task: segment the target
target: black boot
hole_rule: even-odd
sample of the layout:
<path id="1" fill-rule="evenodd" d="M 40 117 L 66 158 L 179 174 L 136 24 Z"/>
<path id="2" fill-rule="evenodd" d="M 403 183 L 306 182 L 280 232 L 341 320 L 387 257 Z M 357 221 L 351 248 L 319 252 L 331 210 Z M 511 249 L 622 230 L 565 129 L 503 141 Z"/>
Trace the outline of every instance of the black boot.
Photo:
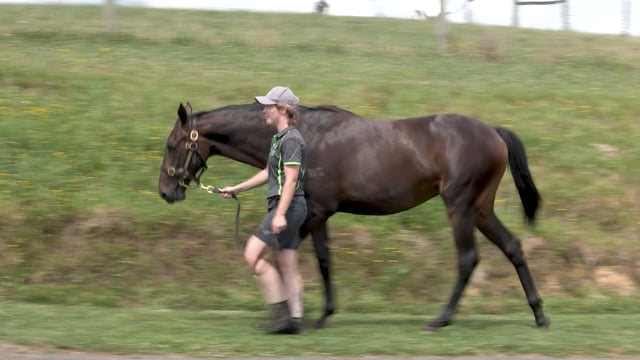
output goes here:
<path id="1" fill-rule="evenodd" d="M 289 324 L 289 328 L 283 333 L 290 334 L 301 335 L 305 333 L 304 328 L 304 326 L 301 318 L 291 318 Z"/>
<path id="2" fill-rule="evenodd" d="M 301 318 L 290 318 L 286 325 L 278 328 L 278 329 L 269 333 L 276 334 L 282 334 L 303 335 L 305 332 L 303 323 Z"/>
<path id="3" fill-rule="evenodd" d="M 268 322 L 263 328 L 263 330 L 269 333 L 276 334 L 283 333 L 284 330 L 288 329 L 290 325 L 290 321 L 291 317 L 287 301 L 284 301 L 276 303 L 270 305 L 271 309 L 271 314 L 270 318 Z"/>

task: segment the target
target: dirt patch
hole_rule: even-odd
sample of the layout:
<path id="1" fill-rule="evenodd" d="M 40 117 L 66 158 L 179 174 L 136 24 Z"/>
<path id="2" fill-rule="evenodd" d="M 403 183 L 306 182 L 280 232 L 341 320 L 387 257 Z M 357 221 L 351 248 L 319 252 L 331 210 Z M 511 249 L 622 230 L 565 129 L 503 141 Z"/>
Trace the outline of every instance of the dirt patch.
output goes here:
<path id="1" fill-rule="evenodd" d="M 633 281 L 630 277 L 623 273 L 622 268 L 610 266 L 602 267 L 598 267 L 594 272 L 594 278 L 597 285 L 603 288 L 614 292 L 619 295 L 625 296 L 629 296 L 636 292 L 637 288 Z"/>
<path id="2" fill-rule="evenodd" d="M 60 234 L 65 238 L 79 237 L 84 238 L 110 234 L 129 234 L 134 231 L 130 219 L 123 212 L 116 209 L 102 208 L 94 208 L 65 225 Z"/>

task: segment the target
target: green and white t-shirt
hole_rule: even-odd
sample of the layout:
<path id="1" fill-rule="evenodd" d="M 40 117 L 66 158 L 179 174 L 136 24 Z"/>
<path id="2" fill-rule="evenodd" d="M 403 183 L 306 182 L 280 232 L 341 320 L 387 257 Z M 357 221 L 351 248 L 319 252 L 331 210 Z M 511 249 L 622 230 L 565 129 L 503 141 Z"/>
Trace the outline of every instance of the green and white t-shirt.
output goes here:
<path id="1" fill-rule="evenodd" d="M 294 195 L 304 195 L 303 184 L 303 180 L 306 167 L 306 161 L 305 142 L 297 128 L 289 126 L 273 136 L 268 161 L 268 185 L 267 198 L 276 197 L 282 195 L 282 190 L 285 180 L 284 165 L 297 165 L 300 167 Z"/>

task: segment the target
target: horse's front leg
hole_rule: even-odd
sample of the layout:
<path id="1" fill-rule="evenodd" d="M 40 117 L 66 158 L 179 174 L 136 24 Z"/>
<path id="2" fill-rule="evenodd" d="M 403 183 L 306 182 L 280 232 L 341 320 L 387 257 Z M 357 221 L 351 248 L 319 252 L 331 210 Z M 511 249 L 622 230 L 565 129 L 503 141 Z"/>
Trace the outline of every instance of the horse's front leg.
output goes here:
<path id="1" fill-rule="evenodd" d="M 322 276 L 324 285 L 325 302 L 325 306 L 323 314 L 320 319 L 316 322 L 315 327 L 318 328 L 325 328 L 327 318 L 334 313 L 335 309 L 334 298 L 331 282 L 330 254 L 328 244 L 327 224 L 325 220 L 315 226 L 311 231 L 312 238 L 320 272 Z"/>

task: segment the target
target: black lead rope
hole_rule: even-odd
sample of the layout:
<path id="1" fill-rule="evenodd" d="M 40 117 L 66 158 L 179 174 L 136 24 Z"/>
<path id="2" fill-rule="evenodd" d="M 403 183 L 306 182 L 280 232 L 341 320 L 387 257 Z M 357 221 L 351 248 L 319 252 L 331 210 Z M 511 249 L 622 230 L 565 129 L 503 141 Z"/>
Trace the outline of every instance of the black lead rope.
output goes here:
<path id="1" fill-rule="evenodd" d="M 186 149 L 189 151 L 186 157 L 183 169 L 187 174 L 179 181 L 180 186 L 187 188 L 189 187 L 184 182 L 187 178 L 198 184 L 198 188 L 206 191 L 212 194 L 219 194 L 223 193 L 219 189 L 209 185 L 205 185 L 200 182 L 200 178 L 207 168 L 206 161 L 198 151 L 198 144 L 199 134 L 196 128 L 196 117 L 191 116 L 191 105 L 187 103 L 190 120 L 190 127 L 189 138 L 185 145 Z M 239 200 L 235 194 L 232 194 L 232 198 L 236 200 L 237 206 L 235 220 L 235 244 L 237 249 L 240 249 L 239 228 L 239 218 L 241 207 Z M 200 159 L 204 165 L 197 171 L 195 175 L 191 175 L 188 171 L 193 154 L 196 154 Z M 166 170 L 170 177 L 176 174 L 176 168 L 170 168 Z"/>
<path id="2" fill-rule="evenodd" d="M 235 194 L 232 194 L 232 198 L 236 200 L 236 204 L 237 204 L 236 208 L 235 221 L 235 236 L 234 234 L 236 248 L 237 250 L 241 250 L 240 240 L 239 235 L 239 219 L 241 207 L 240 202 L 238 198 Z"/>
<path id="3" fill-rule="evenodd" d="M 240 241 L 239 234 L 239 217 L 241 209 L 240 202 L 236 194 L 232 194 L 232 198 L 236 200 L 237 205 L 235 219 L 235 243 L 237 251 L 241 251 Z M 199 188 L 211 193 L 219 194 L 223 193 L 219 189 L 212 186 L 203 185 L 202 183 L 198 182 Z M 277 239 L 275 234 L 271 233 L 271 239 L 273 243 L 273 248 L 275 252 L 279 248 Z M 256 275 L 255 269 L 258 261 L 264 256 L 260 255 L 257 260 L 255 264 L 253 265 L 251 274 Z M 277 267 L 277 256 L 274 255 L 273 260 L 276 267 Z M 268 248 L 266 248 L 262 251 L 264 251 Z"/>
<path id="4" fill-rule="evenodd" d="M 241 206 L 240 202 L 236 194 L 232 194 L 232 198 L 235 199 L 237 204 L 235 218 L 235 241 L 236 249 L 240 250 L 241 248 L 240 244 L 239 231 L 239 225 Z M 219 189 L 209 185 L 204 185 L 198 181 L 199 188 L 208 192 L 209 193 L 221 194 L 222 193 Z"/>

